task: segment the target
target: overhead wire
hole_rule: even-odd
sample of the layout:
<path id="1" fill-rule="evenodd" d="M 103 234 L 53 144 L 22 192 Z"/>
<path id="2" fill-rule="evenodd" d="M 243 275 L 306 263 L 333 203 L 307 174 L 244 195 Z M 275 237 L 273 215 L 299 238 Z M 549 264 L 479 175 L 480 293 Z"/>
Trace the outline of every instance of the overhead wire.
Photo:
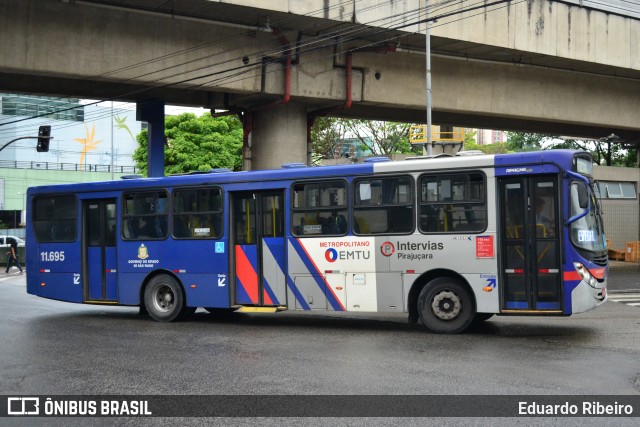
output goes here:
<path id="1" fill-rule="evenodd" d="M 21 119 L 7 121 L 0 123 L 0 126 L 39 117 L 45 117 L 48 115 L 75 109 L 75 107 L 69 107 L 46 113 Z M 281 55 L 283 52 L 280 50 L 272 52 L 264 52 L 259 51 L 251 53 L 250 55 L 258 55 L 263 54 L 267 56 Z M 217 66 L 240 59 L 241 58 L 235 58 L 230 60 L 225 60 L 216 64 L 208 64 L 204 67 L 200 68 L 208 68 L 213 66 Z M 323 40 L 330 38 L 339 36 L 340 32 L 334 32 L 336 33 L 324 34 L 319 38 Z M 209 57 L 221 55 L 228 53 L 231 49 L 225 51 L 199 58 L 193 61 L 200 61 Z M 376 4 L 364 8 L 360 11 L 369 11 L 384 5 Z M 168 78 L 177 76 L 182 74 L 174 74 L 176 75 L 164 76 L 149 83 L 152 83 L 164 80 Z M 170 83 L 164 86 L 170 86 L 191 81 L 192 79 L 183 79 L 182 81 Z M 162 72 L 164 70 L 184 65 L 184 63 L 154 71 L 153 74 Z M 389 17 L 385 17 L 368 22 L 368 24 L 379 22 L 391 18 Z M 92 105 L 110 100 L 108 98 L 85 105 Z M 291 30 L 289 33 L 308 30 L 307 29 L 295 30 Z M 100 76 L 114 73 L 118 70 L 106 73 L 105 72 Z M 165 58 L 174 54 L 168 54 L 159 58 Z M 144 61 L 139 64 L 148 64 L 150 61 Z M 140 91 L 146 91 L 153 88 L 145 88 Z M 77 125 L 76 123 L 71 123 L 67 126 L 72 126 Z M 404 14 L 416 12 L 412 10 L 404 13 Z M 212 44 L 216 42 L 199 45 L 202 46 Z M 139 91 L 134 91 L 128 93 L 129 95 Z M 358 26 L 356 31 L 362 31 Z M 234 71 L 227 70 L 222 73 Z M 43 99 L 43 103 L 49 101 Z M 308 15 L 315 13 L 311 11 Z M 192 49 L 187 49 L 183 51 L 189 51 Z M 197 79 L 203 77 L 201 76 L 193 79 Z M 335 7 L 341 6 L 338 3 Z M 346 31 L 353 31 L 355 30 L 350 29 Z M 325 9 L 319 9 L 319 11 L 323 11 Z M 237 69 L 241 69 L 243 67 L 237 67 Z M 198 71 L 196 70 L 191 70 L 190 72 Z M 392 16 L 390 17 L 392 18 L 398 15 Z M 134 67 L 136 65 L 126 68 Z M 137 78 L 136 76 L 131 79 Z M 446 1 L 442 3 L 447 3 Z"/>
<path id="2" fill-rule="evenodd" d="M 425 9 L 415 9 L 409 11 L 367 22 L 367 24 L 356 27 L 350 27 L 342 31 L 337 31 L 327 34 L 325 33 L 320 36 L 312 37 L 310 41 L 301 46 L 297 47 L 299 54 L 311 52 L 311 51 L 335 46 L 336 44 L 357 41 L 373 35 L 378 35 L 421 23 L 423 22 L 418 19 L 417 21 L 403 24 L 395 27 L 371 30 L 371 27 L 365 26 L 380 22 L 389 21 L 384 24 L 393 25 L 396 21 L 392 20 L 406 21 L 408 16 L 421 16 Z M 236 73 L 202 83 L 196 87 L 208 84 L 219 83 L 237 76 L 255 71 L 255 67 L 263 67 L 264 63 L 262 62 L 251 67 L 244 66 L 234 67 L 208 74 L 208 76 L 220 74 Z M 435 11 L 444 8 L 450 8 L 454 5 L 466 3 L 463 1 L 446 1 L 432 5 Z M 166 87 L 182 84 L 192 81 L 206 78 L 207 75 L 201 76 L 194 77 L 176 82 L 171 82 L 159 87 Z M 265 57 L 282 55 L 287 49 L 282 48 L 269 53 L 265 52 Z M 238 58 L 228 60 L 228 59 L 215 64 L 208 64 L 205 68 L 224 65 L 238 59 Z M 111 116 L 109 112 L 97 113 L 95 117 L 86 119 L 92 120 Z M 203 58 L 199 58 L 190 62 L 202 60 L 211 57 L 227 53 L 232 50 L 226 50 Z M 449 16 L 462 13 L 470 8 L 454 10 L 446 15 Z M 327 40 L 343 37 L 351 34 L 351 39 L 337 41 L 333 40 L 326 44 Z M 407 33 L 407 34 L 390 38 L 383 41 L 387 41 L 410 35 L 413 33 Z M 164 80 L 170 77 L 174 77 L 181 74 L 175 74 L 177 75 L 165 76 L 156 80 L 156 82 Z M 315 45 L 319 43 L 326 43 L 306 50 L 301 49 L 305 47 Z M 288 35 L 305 30 L 288 30 Z M 157 72 L 183 65 L 184 64 L 178 64 L 155 72 Z M 101 100 L 86 105 L 93 105 L 106 101 Z M 77 126 L 77 123 L 70 123 L 63 127 L 72 126 Z M 63 112 L 69 109 L 63 109 L 54 111 L 54 113 Z M 382 41 L 378 41 L 370 43 L 370 45 L 380 44 Z M 364 32 L 366 30 L 370 31 L 359 36 L 353 35 Z M 155 85 L 154 87 L 142 89 L 141 91 L 157 88 Z M 272 60 L 272 63 L 280 62 L 280 59 Z M 437 16 L 432 20 L 442 19 L 442 17 Z M 474 4 L 482 6 L 484 3 L 479 2 Z M 263 53 L 259 51 L 251 54 L 252 55 Z M 22 120 L 32 119 L 36 117 L 29 117 Z M 129 92 L 129 94 L 136 93 L 140 91 Z M 0 126 L 8 123 L 2 122 Z M 237 79 L 232 82 L 238 81 L 243 79 Z M 457 21 L 466 18 L 461 18 L 455 21 Z M 375 8 L 370 6 L 368 9 Z M 150 62 L 146 61 L 141 64 Z M 378 5 L 374 7 L 382 7 Z M 191 50 L 187 48 L 185 51 Z M 103 75 L 109 74 L 105 72 Z M 76 108 L 72 106 L 70 109 Z M 168 57 L 168 54 L 163 57 Z"/>
<path id="3" fill-rule="evenodd" d="M 408 19 L 402 15 L 406 15 L 417 12 L 421 14 L 422 8 L 417 10 L 412 10 L 399 14 L 393 15 L 390 17 L 384 17 L 377 20 L 370 21 L 366 24 L 371 24 L 380 21 L 388 20 L 390 18 L 400 17 L 400 19 Z M 440 3 L 434 4 L 432 7 L 444 5 L 444 7 L 450 6 L 451 4 L 457 2 L 445 1 Z M 340 33 L 333 34 L 322 34 L 321 39 L 325 40 L 330 37 L 336 37 L 340 35 Z M 382 7 L 384 5 L 374 4 L 374 5 L 362 9 L 359 11 L 366 11 L 374 9 L 378 7 Z M 161 78 L 156 81 L 164 80 L 168 78 L 173 77 L 180 74 L 168 76 L 164 76 Z M 362 31 L 361 27 L 356 27 L 355 30 L 350 29 L 349 31 Z M 221 63 L 213 65 L 222 65 L 226 62 L 230 62 L 232 60 L 226 60 Z M 165 68 L 167 69 L 172 68 L 176 66 L 181 66 L 185 63 Z M 190 62 L 206 59 L 206 58 L 198 58 Z M 213 55 L 208 56 L 212 56 L 224 54 L 219 52 Z M 207 66 L 201 68 L 207 68 L 212 66 L 211 64 L 207 64 Z M 228 73 L 234 70 L 226 70 L 221 73 L 227 72 Z M 96 104 L 100 102 L 104 102 L 105 100 L 97 101 L 96 100 Z M 300 31 L 305 31 L 304 30 L 292 30 L 293 32 Z M 160 58 L 169 57 L 171 55 L 166 55 Z M 108 73 L 104 73 L 104 75 L 116 72 L 115 71 Z M 343 31 L 342 34 L 348 34 L 348 32 Z M 65 111 L 64 109 L 62 110 L 58 110 L 55 112 Z M 150 63 L 146 61 L 140 64 Z M 192 49 L 187 49 L 183 51 L 189 51 Z M 283 52 L 280 51 L 276 54 L 280 54 Z M 76 125 L 74 122 L 69 125 Z M 49 113 L 43 115 L 45 116 L 51 114 Z M 159 70 L 154 72 L 155 73 L 163 70 Z M 193 70 L 189 72 L 197 71 L 198 70 Z M 194 79 L 202 78 L 202 76 L 199 77 Z M 5 124 L 8 122 L 4 122 L 1 124 Z M 186 82 L 183 79 L 182 83 Z M 75 107 L 70 107 L 71 110 Z M 173 84 L 179 84 L 179 82 Z M 313 12 L 308 14 L 311 15 Z M 224 51 L 229 52 L 230 50 Z M 338 4 L 336 7 L 340 5 Z M 320 9 L 321 11 L 324 9 Z"/>
<path id="4" fill-rule="evenodd" d="M 219 44 L 227 39 L 237 38 L 237 33 L 221 39 L 217 39 L 213 41 L 179 51 L 141 62 L 140 63 L 114 70 L 82 80 L 85 81 L 98 80 L 103 76 L 115 74 L 121 71 L 130 69 L 149 64 L 154 62 L 160 60 L 190 52 L 214 44 Z M 36 118 L 46 117 L 50 115 L 75 109 L 76 107 L 60 108 L 54 111 L 19 119 L 10 119 L 6 121 L 0 122 L 0 135 L 2 132 L 2 126 Z M 96 105 L 102 102 L 116 99 L 120 97 L 133 94 L 140 91 L 133 91 L 90 103 L 84 105 Z M 214 54 L 199 58 L 198 61 L 214 56 L 222 55 L 236 49 L 234 48 L 226 51 L 218 52 Z M 312 16 L 317 13 L 325 10 L 325 8 L 310 12 L 306 15 Z M 336 8 L 341 7 L 342 3 L 338 3 L 333 6 L 329 6 L 329 10 Z M 137 79 L 139 77 L 133 77 L 124 80 L 124 82 Z M 161 72 L 165 69 L 155 70 L 153 74 Z M 285 22 L 295 18 L 291 17 L 284 20 Z M 77 125 L 76 123 L 71 123 L 67 126 L 72 126 Z M 153 89 L 153 87 L 143 89 L 145 91 Z M 174 65 L 177 66 L 183 66 L 185 63 Z M 350 0 L 345 0 L 345 3 L 350 3 Z M 43 100 L 44 104 L 50 100 Z M 355 0 L 356 3 L 363 0 Z M 167 67 L 167 69 L 172 68 L 175 66 Z M 252 54 L 259 54 L 259 51 Z M 121 84 L 123 80 L 118 83 Z M 370 9 L 370 7 L 364 9 Z"/>

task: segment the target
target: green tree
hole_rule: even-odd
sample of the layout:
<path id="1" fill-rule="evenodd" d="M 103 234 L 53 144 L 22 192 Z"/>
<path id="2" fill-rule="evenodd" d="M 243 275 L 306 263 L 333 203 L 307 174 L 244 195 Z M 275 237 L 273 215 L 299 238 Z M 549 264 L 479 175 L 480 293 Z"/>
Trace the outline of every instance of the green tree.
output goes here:
<path id="1" fill-rule="evenodd" d="M 541 150 L 543 142 L 553 138 L 551 135 L 533 133 L 519 132 L 507 132 L 507 143 L 506 143 L 508 150 L 517 152 L 528 151 L 534 151 Z"/>
<path id="2" fill-rule="evenodd" d="M 331 117 L 317 117 L 311 129 L 311 138 L 314 158 L 325 158 L 330 159 L 334 158 L 338 155 L 337 150 L 339 143 L 344 138 L 346 130 L 342 119 Z"/>
<path id="3" fill-rule="evenodd" d="M 165 168 L 165 174 L 186 173 L 196 171 L 206 171 L 212 168 L 219 168 L 223 167 L 235 170 L 241 170 L 241 155 L 243 131 L 240 121 L 234 116 L 229 116 L 214 118 L 208 113 L 198 117 L 191 113 L 184 113 L 177 116 L 166 116 L 165 121 L 165 134 L 166 142 L 164 154 Z M 137 137 L 139 146 L 132 155 L 136 165 L 145 176 L 148 171 L 148 132 L 145 128 Z"/>
<path id="4" fill-rule="evenodd" d="M 354 134 L 360 141 L 362 145 L 369 149 L 374 155 L 388 155 L 396 153 L 401 153 L 408 154 L 413 152 L 413 148 L 409 141 L 409 130 L 411 125 L 407 123 L 391 122 L 369 120 L 353 119 L 345 119 L 344 124 L 347 130 Z"/>
<path id="5" fill-rule="evenodd" d="M 476 132 L 470 130 L 466 130 L 465 133 L 464 149 L 467 151 L 474 150 L 479 150 L 486 154 L 503 154 L 509 151 L 507 143 L 484 144 L 486 145 L 476 144 L 475 139 Z"/>
<path id="6" fill-rule="evenodd" d="M 637 150 L 626 150 L 619 141 L 605 140 L 589 140 L 565 139 L 560 142 L 556 142 L 551 148 L 556 149 L 576 149 L 586 151 L 591 153 L 595 163 L 599 165 L 633 167 L 637 165 Z"/>

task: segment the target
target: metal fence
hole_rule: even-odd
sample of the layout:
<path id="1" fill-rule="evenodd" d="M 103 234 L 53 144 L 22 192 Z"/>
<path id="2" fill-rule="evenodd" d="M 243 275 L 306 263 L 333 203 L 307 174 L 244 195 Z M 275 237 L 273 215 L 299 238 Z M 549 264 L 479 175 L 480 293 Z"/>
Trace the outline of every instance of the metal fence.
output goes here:
<path id="1" fill-rule="evenodd" d="M 603 217 L 607 242 L 610 265 L 612 269 L 636 270 L 640 271 L 640 220 L 638 212 L 638 200 L 627 201 L 600 200 L 603 207 Z"/>
<path id="2" fill-rule="evenodd" d="M 0 168 L 26 169 L 49 170 L 74 171 L 93 172 L 104 172 L 125 173 L 137 173 L 140 171 L 134 166 L 127 166 L 88 164 L 81 165 L 76 163 L 60 163 L 36 161 L 24 161 L 0 160 Z"/>

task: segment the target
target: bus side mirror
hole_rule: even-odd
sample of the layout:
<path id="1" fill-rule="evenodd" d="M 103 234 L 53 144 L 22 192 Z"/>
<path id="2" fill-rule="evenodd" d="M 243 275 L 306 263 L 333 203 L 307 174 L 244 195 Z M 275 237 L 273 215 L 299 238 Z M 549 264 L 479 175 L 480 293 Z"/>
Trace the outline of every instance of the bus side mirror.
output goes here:
<path id="1" fill-rule="evenodd" d="M 589 201 L 588 193 L 586 185 L 581 182 L 577 184 L 578 196 L 579 207 L 582 209 L 586 209 L 588 207 Z"/>
<path id="2" fill-rule="evenodd" d="M 37 144 L 37 152 L 49 152 L 49 143 L 51 138 L 50 136 L 51 130 L 51 126 L 40 126 L 39 128 Z"/>

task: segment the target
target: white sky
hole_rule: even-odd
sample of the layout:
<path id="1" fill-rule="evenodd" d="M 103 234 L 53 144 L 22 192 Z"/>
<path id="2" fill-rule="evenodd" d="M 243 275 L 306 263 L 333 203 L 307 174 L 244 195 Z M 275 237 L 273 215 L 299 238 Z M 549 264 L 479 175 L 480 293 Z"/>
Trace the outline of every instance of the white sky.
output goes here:
<path id="1" fill-rule="evenodd" d="M 191 112 L 198 116 L 209 112 L 209 109 L 203 108 L 183 107 L 179 106 L 167 105 L 165 107 L 165 115 L 177 115 L 181 114 L 185 112 Z M 134 103 L 118 102 L 113 101 L 113 108 L 124 109 L 135 111 L 136 106 Z M 112 101 L 104 101 L 97 104 L 99 106 L 108 108 L 112 107 Z M 99 100 L 83 99 L 79 100 L 80 104 L 88 104 L 97 102 Z"/>

